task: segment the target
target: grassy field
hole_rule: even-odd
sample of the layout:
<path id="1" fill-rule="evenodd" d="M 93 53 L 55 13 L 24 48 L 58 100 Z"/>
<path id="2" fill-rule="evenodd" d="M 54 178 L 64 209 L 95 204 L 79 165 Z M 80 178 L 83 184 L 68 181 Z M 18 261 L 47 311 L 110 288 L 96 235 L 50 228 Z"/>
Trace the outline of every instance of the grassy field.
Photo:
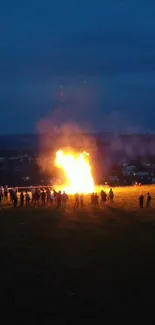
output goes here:
<path id="1" fill-rule="evenodd" d="M 6 207 L 0 211 L 0 296 L 1 308 L 0 319 L 2 323 L 13 324 L 124 324 L 153 324 L 155 320 L 155 301 L 155 186 L 137 188 L 121 188 L 115 190 L 115 199 L 116 203 L 112 206 L 108 205 L 100 209 L 94 210 L 89 207 L 74 212 L 71 202 L 65 212 L 52 209 L 16 208 Z M 149 190 L 152 195 L 152 208 L 140 210 L 138 206 L 138 197 L 142 191 L 145 195 Z"/>

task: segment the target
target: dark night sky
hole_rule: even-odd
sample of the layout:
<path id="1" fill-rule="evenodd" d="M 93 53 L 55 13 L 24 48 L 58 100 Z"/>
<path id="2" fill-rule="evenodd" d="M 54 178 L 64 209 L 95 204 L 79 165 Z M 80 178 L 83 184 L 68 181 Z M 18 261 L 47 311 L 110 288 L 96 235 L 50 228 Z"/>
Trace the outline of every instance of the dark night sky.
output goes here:
<path id="1" fill-rule="evenodd" d="M 155 131 L 155 0 L 45 0 L 41 1 L 37 0 L 2 0 L 0 6 L 0 107 L 1 111 L 0 118 L 0 133 L 34 132 L 38 126 L 46 125 L 46 121 L 57 124 L 75 121 L 80 125 L 92 126 L 92 130 L 109 131 Z"/>

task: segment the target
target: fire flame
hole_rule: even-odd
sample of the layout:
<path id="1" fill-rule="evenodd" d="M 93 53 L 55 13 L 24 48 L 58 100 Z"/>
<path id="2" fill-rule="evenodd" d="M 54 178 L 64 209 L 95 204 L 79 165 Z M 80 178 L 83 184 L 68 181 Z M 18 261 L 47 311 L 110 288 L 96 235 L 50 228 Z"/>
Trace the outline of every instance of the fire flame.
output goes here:
<path id="1" fill-rule="evenodd" d="M 63 150 L 60 150 L 56 152 L 56 166 L 63 169 L 65 172 L 68 182 L 68 187 L 63 188 L 70 194 L 81 193 L 85 193 L 85 194 L 94 192 L 94 181 L 91 172 L 91 167 L 89 163 L 88 156 L 89 158 L 89 153 L 85 152 L 81 153 L 78 155 L 63 152 Z"/>

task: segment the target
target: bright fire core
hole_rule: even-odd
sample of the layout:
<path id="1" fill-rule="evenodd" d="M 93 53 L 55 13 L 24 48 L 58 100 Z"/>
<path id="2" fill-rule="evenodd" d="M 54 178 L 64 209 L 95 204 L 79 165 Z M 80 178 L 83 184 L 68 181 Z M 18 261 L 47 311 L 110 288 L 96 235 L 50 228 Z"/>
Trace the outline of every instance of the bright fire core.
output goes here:
<path id="1" fill-rule="evenodd" d="M 94 192 L 94 181 L 91 172 L 91 167 L 89 161 L 89 154 L 85 152 L 81 153 L 78 155 L 74 154 L 66 153 L 62 150 L 60 150 L 56 152 L 56 166 L 63 169 L 65 172 L 68 183 L 68 185 L 63 189 L 65 190 L 70 194 L 81 193 L 85 193 L 85 194 Z"/>

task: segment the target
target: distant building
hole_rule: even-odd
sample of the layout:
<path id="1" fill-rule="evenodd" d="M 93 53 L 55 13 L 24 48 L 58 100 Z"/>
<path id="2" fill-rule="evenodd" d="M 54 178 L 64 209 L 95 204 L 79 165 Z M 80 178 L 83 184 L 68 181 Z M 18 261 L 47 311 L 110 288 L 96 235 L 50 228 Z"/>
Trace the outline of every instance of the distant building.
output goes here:
<path id="1" fill-rule="evenodd" d="M 149 172 L 145 172 L 139 171 L 137 172 L 136 173 L 135 171 L 134 176 L 142 177 L 146 177 L 149 176 Z"/>
<path id="2" fill-rule="evenodd" d="M 127 165 L 123 166 L 123 175 L 126 176 L 133 176 L 136 171 L 136 166 L 132 165 Z"/>

